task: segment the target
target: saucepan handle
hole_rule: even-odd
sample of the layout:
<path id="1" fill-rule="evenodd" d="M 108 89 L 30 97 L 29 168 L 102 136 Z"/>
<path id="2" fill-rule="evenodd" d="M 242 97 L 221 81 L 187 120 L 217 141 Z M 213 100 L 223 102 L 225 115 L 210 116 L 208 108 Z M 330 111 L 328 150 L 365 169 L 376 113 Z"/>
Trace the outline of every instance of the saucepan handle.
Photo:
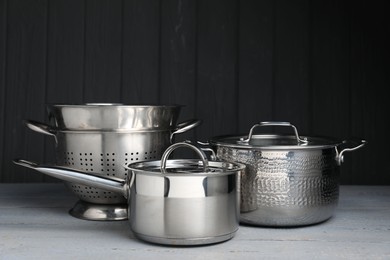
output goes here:
<path id="1" fill-rule="evenodd" d="M 208 169 L 208 162 L 207 157 L 203 151 L 195 146 L 187 142 L 178 142 L 180 143 L 176 143 L 168 147 L 163 154 L 161 158 L 161 172 L 166 172 L 167 160 L 171 153 L 178 148 L 182 147 L 186 147 L 190 148 L 196 152 L 199 156 L 201 159 L 203 163 L 203 170 L 205 173 Z"/>
<path id="2" fill-rule="evenodd" d="M 40 165 L 36 163 L 29 161 L 20 159 L 16 159 L 12 161 L 18 165 L 33 169 L 42 173 L 61 180 L 79 184 L 86 185 L 122 194 L 126 199 L 128 196 L 128 186 L 125 181 L 119 181 L 106 178 L 99 176 L 92 175 L 92 174 L 77 170 L 59 166 Z"/>
<path id="3" fill-rule="evenodd" d="M 258 124 L 253 125 L 249 132 L 248 136 L 246 139 L 242 139 L 241 142 L 243 142 L 247 143 L 251 140 L 253 133 L 254 129 L 258 127 L 265 126 L 281 126 L 292 127 L 294 131 L 295 136 L 298 144 L 303 143 L 307 143 L 307 141 L 304 137 L 302 140 L 299 135 L 296 127 L 289 122 L 275 121 L 270 121 L 272 122 L 267 121 L 265 122 L 261 122 Z"/>

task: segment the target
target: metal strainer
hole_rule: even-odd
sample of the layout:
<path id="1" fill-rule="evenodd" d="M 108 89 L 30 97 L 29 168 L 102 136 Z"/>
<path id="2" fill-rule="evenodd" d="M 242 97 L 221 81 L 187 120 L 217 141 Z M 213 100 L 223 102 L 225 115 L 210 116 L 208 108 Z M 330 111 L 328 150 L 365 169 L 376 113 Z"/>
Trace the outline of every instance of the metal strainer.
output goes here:
<path id="1" fill-rule="evenodd" d="M 147 127 L 143 125 L 142 129 L 136 129 L 136 125 L 132 125 L 131 129 L 119 128 L 121 129 L 104 129 L 70 130 L 64 129 L 29 120 L 25 122 L 28 127 L 33 130 L 54 137 L 56 146 L 56 165 L 69 167 L 75 169 L 91 174 L 122 180 L 126 179 L 127 171 L 124 166 L 134 162 L 159 159 L 166 148 L 170 145 L 175 134 L 181 133 L 193 128 L 200 124 L 200 120 L 190 120 L 174 126 L 163 129 L 160 127 L 153 127 L 153 122 Z M 66 182 L 67 187 L 81 200 L 69 211 L 73 216 L 84 219 L 97 220 L 118 220 L 127 218 L 127 201 L 122 195 L 104 190 L 71 182 Z M 133 122 L 138 121 L 151 122 L 153 118 L 145 119 L 145 114 L 142 114 L 142 118 L 132 120 Z M 162 120 L 158 116 L 162 113 L 154 113 L 158 118 L 155 120 Z M 99 126 L 96 119 L 94 128 Z M 104 106 L 110 109 L 112 114 L 112 106 Z M 124 117 L 121 121 L 130 120 Z M 170 121 L 172 118 L 164 116 Z M 167 123 L 168 127 L 172 122 Z M 77 114 L 77 110 L 73 112 Z"/>

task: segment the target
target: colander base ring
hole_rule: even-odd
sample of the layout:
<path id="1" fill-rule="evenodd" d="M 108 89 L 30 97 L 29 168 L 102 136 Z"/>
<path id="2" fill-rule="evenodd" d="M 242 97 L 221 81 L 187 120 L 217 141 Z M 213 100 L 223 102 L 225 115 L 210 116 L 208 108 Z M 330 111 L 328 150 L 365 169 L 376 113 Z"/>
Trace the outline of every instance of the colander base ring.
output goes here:
<path id="1" fill-rule="evenodd" d="M 128 208 L 127 204 L 96 204 L 90 203 L 80 200 L 74 205 L 74 207 L 69 210 L 69 214 L 74 217 L 85 220 L 104 221 L 113 221 L 128 220 Z"/>

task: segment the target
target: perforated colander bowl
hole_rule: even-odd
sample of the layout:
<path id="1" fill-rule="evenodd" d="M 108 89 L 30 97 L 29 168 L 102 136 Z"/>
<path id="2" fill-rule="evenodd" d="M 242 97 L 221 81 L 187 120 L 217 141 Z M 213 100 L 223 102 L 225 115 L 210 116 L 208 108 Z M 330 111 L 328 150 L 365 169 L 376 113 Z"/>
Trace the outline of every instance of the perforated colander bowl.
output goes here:
<path id="1" fill-rule="evenodd" d="M 126 179 L 127 171 L 123 166 L 134 162 L 159 159 L 166 147 L 170 146 L 170 138 L 169 131 L 115 132 L 72 132 L 60 132 L 56 135 L 58 144 L 56 158 L 57 165 L 70 167 L 97 175 L 112 178 Z M 67 182 L 67 186 L 82 200 L 90 203 L 107 204 L 126 203 L 125 198 L 119 194 L 114 193 L 87 186 Z"/>
<path id="2" fill-rule="evenodd" d="M 177 114 L 180 107 L 164 106 L 121 106 L 108 105 L 64 106 L 56 107 L 55 119 L 56 125 L 61 124 L 63 128 L 29 120 L 24 122 L 30 129 L 54 137 L 56 146 L 56 165 L 70 167 L 91 174 L 122 180 L 126 179 L 127 173 L 125 166 L 134 162 L 159 159 L 164 151 L 172 142 L 174 135 L 190 130 L 200 124 L 200 120 L 190 120 L 176 125 Z M 91 204 L 108 205 L 127 204 L 126 200 L 122 195 L 89 186 L 65 182 L 72 192 L 79 197 L 81 201 Z M 82 218 L 95 219 L 95 217 L 86 216 L 82 213 L 76 215 L 83 214 Z M 85 212 L 87 205 L 81 205 L 81 211 Z M 85 117 L 85 123 L 77 117 Z M 71 111 L 76 119 L 72 120 Z M 126 219 L 128 214 L 123 214 Z M 114 205 L 113 211 L 117 210 Z M 104 215 L 103 220 L 107 219 Z"/>

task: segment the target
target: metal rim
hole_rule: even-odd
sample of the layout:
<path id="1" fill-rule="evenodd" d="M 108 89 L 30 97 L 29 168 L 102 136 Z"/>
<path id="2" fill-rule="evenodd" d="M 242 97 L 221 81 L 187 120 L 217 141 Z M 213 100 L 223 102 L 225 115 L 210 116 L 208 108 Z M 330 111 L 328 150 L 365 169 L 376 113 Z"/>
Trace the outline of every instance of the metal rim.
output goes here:
<path id="1" fill-rule="evenodd" d="M 57 130 L 56 128 L 56 132 L 59 133 L 78 134 L 94 134 L 94 133 L 98 134 L 109 133 L 117 134 L 136 133 L 149 133 L 166 132 L 170 133 L 173 129 L 138 129 L 140 130 L 132 129 L 101 129 L 95 130 L 97 129 L 76 130 L 58 129 Z"/>
<path id="2" fill-rule="evenodd" d="M 209 142 L 211 145 L 225 147 L 244 149 L 269 150 L 293 150 L 320 149 L 333 148 L 338 146 L 343 142 L 340 140 L 323 136 L 312 136 L 314 137 L 301 136 L 301 138 L 304 138 L 308 141 L 305 143 L 301 143 L 294 145 L 256 145 L 249 143 L 251 142 L 245 143 L 241 142 L 242 138 L 246 138 L 246 135 L 226 135 L 222 136 L 217 136 L 211 139 Z M 282 138 L 295 140 L 296 136 L 286 135 L 253 135 L 251 139 L 268 139 L 266 138 L 275 139 Z M 322 141 L 322 143 L 313 143 L 314 140 L 318 141 Z"/>
<path id="3" fill-rule="evenodd" d="M 228 175 L 244 169 L 245 165 L 218 161 L 209 161 L 203 151 L 197 147 L 191 144 L 188 142 L 181 142 L 170 145 L 163 154 L 160 160 L 150 161 L 146 161 L 125 165 L 125 168 L 134 172 L 151 175 L 172 176 L 215 176 Z M 190 159 L 168 160 L 168 158 L 173 151 L 181 147 L 191 148 L 194 151 L 199 155 L 200 159 Z"/>
<path id="4" fill-rule="evenodd" d="M 234 237 L 238 229 L 239 228 L 236 228 L 229 233 L 221 235 L 206 237 L 183 238 L 163 237 L 157 237 L 145 235 L 141 233 L 133 231 L 136 236 L 142 240 L 152 243 L 170 245 L 189 245 L 191 246 L 209 244 L 216 244 L 221 242 L 226 241 Z"/>
<path id="5" fill-rule="evenodd" d="M 158 107 L 165 108 L 169 108 L 184 107 L 184 105 L 173 104 L 171 105 L 149 105 L 145 104 L 135 105 L 131 105 L 119 103 L 85 103 L 83 104 L 45 104 L 49 107 L 62 108 L 84 108 L 105 107 L 113 107 L 122 108 L 120 107 L 127 108 L 142 108 L 151 107 L 155 108 Z"/>
<path id="6" fill-rule="evenodd" d="M 164 177 L 167 176 L 186 176 L 184 177 L 193 176 L 206 176 L 208 177 L 221 176 L 233 174 L 245 168 L 245 165 L 238 163 L 234 163 L 215 161 L 208 161 L 208 171 L 198 171 L 194 172 L 187 170 L 192 168 L 195 170 L 196 168 L 203 169 L 203 163 L 201 160 L 193 159 L 178 159 L 176 160 L 167 160 L 166 165 L 167 171 L 163 172 L 161 170 L 161 160 L 150 161 L 146 161 L 134 163 L 128 165 L 124 165 L 125 168 L 131 171 L 139 174 Z M 179 168 L 179 166 L 188 169 L 184 172 L 169 172 L 170 167 L 175 168 Z"/>
<path id="7" fill-rule="evenodd" d="M 104 221 L 113 221 L 128 220 L 128 204 L 100 204 L 90 203 L 80 200 L 69 210 L 69 214 L 74 217 L 85 220 Z"/>
<path id="8" fill-rule="evenodd" d="M 63 130 L 99 130 L 103 129 L 112 130 L 153 129 L 165 129 L 174 127 L 176 123 L 183 106 L 175 104 L 153 105 L 139 104 L 141 105 L 134 105 L 114 103 L 88 103 L 84 104 L 47 104 L 46 108 L 50 123 Z"/>
<path id="9" fill-rule="evenodd" d="M 234 148 L 247 149 L 272 150 L 289 150 L 312 149 L 319 149 L 335 147 L 342 143 L 342 141 L 326 137 L 312 137 L 300 136 L 296 127 L 289 122 L 279 121 L 264 121 L 252 126 L 247 135 L 236 136 L 232 135 L 220 136 L 212 138 L 210 144 L 214 145 Z M 260 127 L 269 127 L 267 126 L 288 127 L 293 129 L 295 135 L 285 135 L 269 134 L 253 135 L 254 129 Z"/>

